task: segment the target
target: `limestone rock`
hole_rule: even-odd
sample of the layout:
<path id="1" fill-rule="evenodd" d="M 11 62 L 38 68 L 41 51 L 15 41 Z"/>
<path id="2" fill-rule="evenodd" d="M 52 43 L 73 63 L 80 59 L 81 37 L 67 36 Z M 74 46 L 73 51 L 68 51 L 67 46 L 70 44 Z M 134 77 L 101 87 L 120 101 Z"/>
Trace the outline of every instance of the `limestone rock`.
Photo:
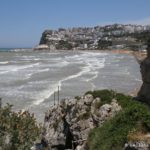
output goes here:
<path id="1" fill-rule="evenodd" d="M 150 39 L 148 42 L 147 54 L 147 58 L 141 63 L 141 71 L 143 83 L 141 88 L 138 94 L 138 99 L 141 101 L 147 103 L 150 107 Z"/>
<path id="2" fill-rule="evenodd" d="M 112 112 L 117 112 L 121 110 L 121 106 L 117 103 L 117 100 L 113 99 L 111 103 L 112 108 Z"/>
<path id="3" fill-rule="evenodd" d="M 99 98 L 94 99 L 92 95 L 89 94 L 84 96 L 77 100 L 78 99 L 70 99 L 64 100 L 60 102 L 60 105 L 50 107 L 50 110 L 47 111 L 45 115 L 45 121 L 44 126 L 45 128 L 44 137 L 48 142 L 52 150 L 57 148 L 55 147 L 60 146 L 61 146 L 62 150 L 65 149 L 71 149 L 73 144 L 76 149 L 79 149 L 84 150 L 86 145 L 86 141 L 88 137 L 90 130 L 98 126 L 103 124 L 106 120 L 114 116 L 117 112 L 121 110 L 121 108 L 118 104 L 116 100 L 112 100 L 111 104 L 106 104 L 101 106 L 97 108 L 94 104 L 101 103 L 101 99 Z"/>
<path id="4" fill-rule="evenodd" d="M 78 145 L 80 146 L 77 146 L 76 150 L 85 150 L 83 145 Z"/>
<path id="5" fill-rule="evenodd" d="M 86 105 L 90 105 L 91 104 L 93 100 L 93 96 L 90 94 L 86 94 L 88 95 L 85 95 L 84 101 Z"/>
<path id="6" fill-rule="evenodd" d="M 145 142 L 138 141 L 136 142 L 130 142 L 125 144 L 124 149 L 125 150 L 133 150 L 131 149 L 136 150 L 149 150 L 150 146 L 149 144 Z"/>

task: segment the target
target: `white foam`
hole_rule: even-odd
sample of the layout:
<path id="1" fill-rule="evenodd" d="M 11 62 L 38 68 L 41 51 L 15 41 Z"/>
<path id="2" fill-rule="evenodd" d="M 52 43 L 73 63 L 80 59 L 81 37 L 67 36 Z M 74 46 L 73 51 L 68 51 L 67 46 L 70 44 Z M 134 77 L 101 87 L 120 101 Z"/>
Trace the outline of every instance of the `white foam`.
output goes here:
<path id="1" fill-rule="evenodd" d="M 80 56 L 76 54 L 77 55 L 69 56 L 65 56 L 65 59 L 70 59 L 68 60 L 72 59 L 70 60 L 75 59 L 81 58 L 80 57 Z"/>
<path id="2" fill-rule="evenodd" d="M 97 78 L 98 76 L 98 72 L 93 72 L 93 76 L 91 78 L 84 80 L 87 82 L 89 82 Z"/>
<path id="3" fill-rule="evenodd" d="M 23 52 L 32 51 L 32 49 L 14 49 L 11 51 L 18 52 Z"/>
<path id="4" fill-rule="evenodd" d="M 4 65 L 2 64 L 8 64 L 10 62 L 6 61 L 3 61 L 5 62 L 0 62 L 0 64 Z"/>
<path id="5" fill-rule="evenodd" d="M 40 58 L 34 58 L 33 60 L 38 61 L 36 60 L 40 60 Z"/>
<path id="6" fill-rule="evenodd" d="M 93 75 L 90 79 L 87 79 L 87 82 L 90 82 L 92 88 L 95 88 L 95 86 L 92 82 L 93 80 L 97 78 L 98 74 L 98 69 L 103 68 L 105 65 L 105 58 L 103 56 L 104 56 L 107 54 L 95 53 L 94 54 L 89 52 L 90 53 L 84 53 L 80 55 L 70 56 L 66 56 L 64 61 L 58 63 L 58 61 L 56 64 L 52 64 L 52 66 L 62 67 L 69 64 L 70 63 L 69 60 L 74 63 L 74 61 L 80 60 L 85 66 L 83 67 L 81 67 L 81 71 L 78 72 L 78 73 L 70 75 L 60 80 L 56 83 L 52 85 L 53 86 L 47 88 L 46 90 L 42 91 L 38 94 L 37 95 L 37 101 L 36 99 L 33 103 L 33 105 L 39 105 L 45 101 L 45 99 L 47 99 L 54 94 L 55 91 L 57 91 L 58 85 L 61 91 L 62 84 L 63 82 L 77 78 L 83 75 L 85 75 L 89 73 Z M 101 56 L 100 58 L 95 57 L 97 56 Z M 48 63 L 47 67 L 49 65 Z"/>
<path id="7" fill-rule="evenodd" d="M 50 68 L 43 68 L 45 69 L 41 69 L 37 70 L 38 71 L 34 73 L 37 73 L 46 72 L 50 70 Z"/>
<path id="8" fill-rule="evenodd" d="M 57 89 L 58 88 L 58 84 L 54 84 L 56 85 L 52 85 L 54 86 L 49 88 L 48 89 L 41 92 L 37 95 L 37 101 L 36 99 L 33 103 L 33 105 L 38 105 L 44 102 L 45 100 L 46 99 L 47 99 L 52 96 Z"/>
<path id="9" fill-rule="evenodd" d="M 54 84 L 53 87 L 50 87 L 46 89 L 48 90 L 41 91 L 37 96 L 38 99 L 32 103 L 34 104 L 32 105 L 38 105 L 44 102 L 45 100 L 46 99 L 47 99 L 54 94 L 55 90 L 56 92 L 58 88 L 58 85 L 61 91 L 62 82 L 72 79 L 76 78 L 80 76 L 85 73 L 89 72 L 90 71 L 88 67 L 87 69 L 86 66 L 83 70 L 78 73 L 74 75 L 71 75 L 57 82 L 57 84 Z"/>
<path id="10" fill-rule="evenodd" d="M 35 64 L 20 66 L 11 65 L 9 66 L 5 66 L 4 68 L 0 68 L 0 72 L 1 70 L 0 74 L 3 74 L 11 72 L 16 72 L 20 70 L 31 68 L 37 66 L 41 65 L 39 64 L 41 63 L 35 63 Z"/>
<path id="11" fill-rule="evenodd" d="M 22 80 L 26 80 L 29 79 L 35 74 L 45 72 L 47 72 L 51 69 L 49 68 L 44 68 L 46 69 L 42 69 L 30 70 L 31 73 L 26 73 L 25 74 L 25 78 Z M 31 72 L 31 71 L 32 71 L 33 72 Z"/>
<path id="12" fill-rule="evenodd" d="M 100 69 L 98 68 L 102 68 L 106 65 L 104 64 L 105 62 L 105 58 L 103 58 L 99 64 L 98 62 L 96 66 L 94 63 L 97 61 L 90 61 L 93 63 L 89 63 L 91 62 L 87 60 L 86 62 L 86 66 L 82 68 L 82 70 L 76 74 L 75 75 L 71 75 L 61 80 L 60 80 L 58 85 L 60 86 L 60 90 L 61 88 L 62 82 L 64 82 L 81 76 L 84 74 L 86 74 L 90 72 L 93 73 L 93 70 Z M 87 80 L 87 82 L 91 81 L 97 78 L 98 74 L 97 70 L 96 72 L 95 72 L 93 77 Z M 95 67 L 93 66 L 95 65 Z"/>

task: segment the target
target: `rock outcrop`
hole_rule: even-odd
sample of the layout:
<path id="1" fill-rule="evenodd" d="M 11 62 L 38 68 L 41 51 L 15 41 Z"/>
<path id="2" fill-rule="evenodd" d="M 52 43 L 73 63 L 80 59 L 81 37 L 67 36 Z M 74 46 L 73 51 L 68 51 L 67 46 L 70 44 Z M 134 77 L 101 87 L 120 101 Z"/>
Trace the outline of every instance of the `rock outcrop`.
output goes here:
<path id="1" fill-rule="evenodd" d="M 138 99 L 143 102 L 149 105 L 150 107 L 150 39 L 148 42 L 147 52 L 147 56 L 146 59 L 143 60 L 141 64 L 141 71 L 143 83 L 141 88 L 138 94 Z"/>
<path id="2" fill-rule="evenodd" d="M 121 110 L 121 105 L 120 107 L 115 99 L 114 98 L 110 104 L 105 104 L 101 106 L 101 99 L 99 98 L 94 99 L 92 95 L 89 94 L 84 96 L 79 99 L 62 100 L 60 104 L 59 105 L 51 106 L 49 110 L 46 112 L 45 116 L 44 127 L 45 129 L 43 133 L 44 138 L 47 142 L 51 150 L 52 149 L 57 149 L 55 150 L 61 149 L 61 150 L 65 149 L 69 149 L 84 150 L 86 146 L 86 141 L 88 137 L 90 130 L 94 128 L 103 124 L 103 122 L 109 119 L 114 116 L 115 116 L 115 114 Z"/>
<path id="3" fill-rule="evenodd" d="M 136 132 L 138 133 L 130 133 L 128 136 L 128 140 L 130 136 L 130 141 L 129 139 L 128 143 L 125 144 L 124 149 L 124 150 L 128 150 L 132 149 L 137 150 L 149 150 L 150 148 L 150 133 L 146 133 L 138 132 L 140 133 Z"/>
<path id="4" fill-rule="evenodd" d="M 100 26 L 90 27 L 86 27 L 66 28 L 60 28 L 56 30 L 45 30 L 42 35 L 39 45 L 43 44 L 47 44 L 50 48 L 51 50 L 55 49 L 56 50 L 85 50 L 106 49 L 125 49 L 127 48 L 133 50 L 141 49 L 145 49 L 145 47 L 144 43 L 148 36 L 149 36 L 150 26 L 133 25 L 113 24 L 112 25 Z M 140 43 L 138 42 L 140 39 Z"/>
<path id="5" fill-rule="evenodd" d="M 53 33 L 53 30 L 45 30 L 42 35 L 41 39 L 40 40 L 39 46 L 42 45 L 47 45 L 49 48 L 49 50 L 55 50 L 56 49 L 57 39 L 58 38 L 52 37 Z M 59 38 L 58 40 L 60 40 Z"/>
<path id="6" fill-rule="evenodd" d="M 42 45 L 38 45 L 38 46 L 33 49 L 35 50 L 49 50 L 50 49 L 48 45 L 44 44 L 40 44 Z"/>

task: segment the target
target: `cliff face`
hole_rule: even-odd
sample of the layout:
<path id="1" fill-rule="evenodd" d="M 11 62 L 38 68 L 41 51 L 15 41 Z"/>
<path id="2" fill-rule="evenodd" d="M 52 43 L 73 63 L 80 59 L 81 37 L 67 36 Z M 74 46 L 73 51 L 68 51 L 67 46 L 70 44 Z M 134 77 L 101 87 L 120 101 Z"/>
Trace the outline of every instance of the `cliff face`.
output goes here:
<path id="1" fill-rule="evenodd" d="M 140 49 L 145 49 L 144 46 L 145 36 L 147 40 L 147 34 L 149 37 L 150 33 L 150 28 L 149 28 L 145 26 L 129 25 L 125 25 L 113 24 L 115 25 L 102 26 L 90 27 L 86 27 L 80 28 L 82 27 L 74 28 L 70 28 L 66 29 L 60 28 L 57 30 L 45 30 L 43 33 L 39 44 L 41 45 L 45 44 L 49 46 L 50 49 L 67 50 L 76 49 L 83 50 L 90 49 L 88 50 L 103 49 L 113 49 L 128 48 L 137 50 L 140 46 Z M 136 41 L 141 41 L 139 42 Z"/>
<path id="2" fill-rule="evenodd" d="M 148 41 L 147 54 L 147 58 L 143 60 L 140 67 L 141 67 L 141 71 L 143 83 L 141 88 L 138 94 L 139 99 L 144 102 L 148 104 L 149 106 L 150 104 L 150 40 Z"/>
<path id="3" fill-rule="evenodd" d="M 40 46 L 42 44 L 48 44 L 48 39 L 49 35 L 52 35 L 52 30 L 45 30 L 42 35 L 42 36 L 40 40 L 40 44 L 39 42 Z"/>
<path id="4" fill-rule="evenodd" d="M 100 107 L 101 101 L 101 99 L 99 98 L 94 99 L 92 95 L 88 94 L 88 95 L 84 96 L 79 99 L 74 99 L 66 100 L 62 101 L 60 105 L 55 106 L 57 105 L 51 107 L 45 116 L 45 120 L 44 127 L 45 127 L 44 138 L 47 142 L 48 143 L 50 148 L 53 149 L 74 149 L 78 150 L 79 149 L 81 150 L 86 149 L 86 141 L 90 130 L 98 126 L 100 126 L 107 120 L 116 115 L 116 113 L 120 111 L 121 109 L 121 105 L 120 107 L 115 99 L 114 98 L 110 104 L 105 104 L 101 106 Z"/>

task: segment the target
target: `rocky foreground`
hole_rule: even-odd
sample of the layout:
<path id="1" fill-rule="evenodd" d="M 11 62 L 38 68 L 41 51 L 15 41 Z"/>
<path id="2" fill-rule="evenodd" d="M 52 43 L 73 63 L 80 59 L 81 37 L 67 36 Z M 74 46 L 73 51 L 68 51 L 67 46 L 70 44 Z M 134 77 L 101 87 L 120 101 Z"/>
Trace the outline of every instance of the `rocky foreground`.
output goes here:
<path id="1" fill-rule="evenodd" d="M 77 97 L 72 99 L 65 99 L 60 102 L 60 104 L 52 106 L 49 109 L 45 114 L 44 127 L 42 134 L 41 143 L 37 144 L 35 150 L 41 150 L 43 147 L 47 150 L 64 150 L 68 149 L 77 150 L 97 150 L 101 149 L 103 150 L 112 149 L 116 147 L 120 149 L 128 150 L 130 148 L 135 148 L 135 150 L 148 150 L 150 145 L 150 134 L 149 130 L 150 114 L 148 107 L 138 102 L 132 100 L 131 97 L 125 96 L 125 95 L 106 90 L 96 91 L 90 92 L 81 97 Z M 113 147 L 109 145 L 111 141 Z M 115 139 L 112 142 L 112 136 Z M 146 125 L 142 125 L 145 121 Z M 141 125 L 143 126 L 139 126 L 139 122 Z M 142 148 L 138 146 L 143 146 Z"/>
<path id="2" fill-rule="evenodd" d="M 77 99 L 63 100 L 60 105 L 56 105 L 51 107 L 47 112 L 45 116 L 45 120 L 44 125 L 45 130 L 43 134 L 44 138 L 47 142 L 49 146 L 52 149 L 73 149 L 73 148 L 77 150 L 85 149 L 86 145 L 86 141 L 88 137 L 90 130 L 98 126 L 101 126 L 105 121 L 114 116 L 121 110 L 121 107 L 114 98 L 110 104 L 105 104 L 101 106 L 101 100 L 100 98 L 96 98 L 94 99 L 92 95 L 89 94 Z"/>
<path id="3" fill-rule="evenodd" d="M 147 53 L 147 57 L 142 61 L 141 66 L 141 72 L 142 76 L 143 84 L 138 94 L 138 97 L 134 99 L 139 101 L 138 102 L 134 101 L 131 97 L 123 96 L 122 94 L 118 94 L 112 91 L 98 91 L 92 92 L 93 94 L 87 94 L 82 97 L 77 97 L 73 99 L 69 99 L 62 100 L 60 104 L 53 106 L 46 112 L 44 124 L 44 130 L 42 136 L 42 143 L 47 149 L 58 150 L 72 149 L 75 150 L 89 150 L 87 142 L 90 138 L 91 142 L 88 143 L 92 144 L 91 145 L 90 150 L 97 150 L 101 149 L 103 150 L 114 149 L 115 147 L 120 150 L 124 147 L 124 150 L 132 149 L 137 150 L 150 150 L 150 113 L 149 109 L 150 103 L 150 96 L 149 92 L 150 88 L 150 44 L 148 44 Z M 103 93 L 103 101 L 101 96 L 96 97 L 92 95 L 99 95 Z M 114 117 L 109 123 L 104 123 Z M 89 137 L 91 131 L 93 132 L 93 136 Z M 91 129 L 97 128 L 95 127 L 99 127 L 94 131 Z M 139 103 L 142 102 L 143 104 Z"/>

